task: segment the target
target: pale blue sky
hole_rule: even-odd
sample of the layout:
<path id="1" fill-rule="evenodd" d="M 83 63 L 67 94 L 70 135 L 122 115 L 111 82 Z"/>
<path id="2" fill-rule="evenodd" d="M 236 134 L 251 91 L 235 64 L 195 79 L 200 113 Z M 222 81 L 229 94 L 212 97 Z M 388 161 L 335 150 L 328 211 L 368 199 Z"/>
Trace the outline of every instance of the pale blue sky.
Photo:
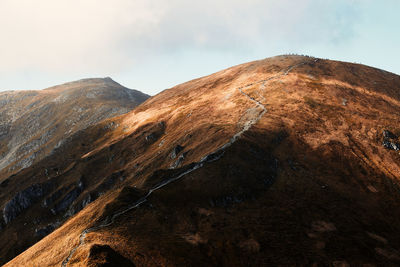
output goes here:
<path id="1" fill-rule="evenodd" d="M 109 76 L 126 87 L 137 89 L 152 95 L 180 83 L 241 63 L 287 53 L 296 53 L 365 64 L 400 74 L 400 1 L 392 0 L 242 0 L 206 0 L 200 1 L 172 0 L 0 0 L 0 90 L 41 89 L 58 84 L 83 78 Z"/>

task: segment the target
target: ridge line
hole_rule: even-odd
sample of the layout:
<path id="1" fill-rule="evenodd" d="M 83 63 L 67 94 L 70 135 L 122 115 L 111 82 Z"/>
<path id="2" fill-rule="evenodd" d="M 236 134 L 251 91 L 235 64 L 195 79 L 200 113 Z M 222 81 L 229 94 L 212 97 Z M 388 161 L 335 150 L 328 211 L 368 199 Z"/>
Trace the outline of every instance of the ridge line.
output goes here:
<path id="1" fill-rule="evenodd" d="M 85 238 L 88 233 L 93 232 L 111 225 L 115 222 L 115 219 L 146 202 L 148 197 L 155 191 L 177 180 L 199 168 L 203 167 L 205 163 L 213 162 L 219 159 L 223 156 L 225 149 L 229 147 L 241 137 L 243 133 L 247 132 L 252 126 L 258 122 L 267 111 L 266 107 L 261 102 L 246 93 L 242 90 L 256 84 L 262 83 L 263 87 L 267 81 L 279 78 L 279 77 L 287 75 L 296 67 L 306 64 L 309 60 L 290 66 L 286 69 L 280 71 L 281 73 L 267 79 L 248 84 L 241 87 L 237 87 L 238 91 L 243 95 L 253 102 L 255 102 L 257 106 L 262 108 L 263 110 L 257 117 L 246 122 L 242 129 L 232 136 L 229 141 L 219 148 L 200 159 L 200 161 L 193 163 L 194 166 L 176 176 L 162 182 L 150 189 L 146 195 L 133 203 L 123 210 L 113 214 L 111 217 L 107 217 L 100 225 L 84 229 L 79 236 L 79 243 L 75 247 L 71 249 L 68 255 L 61 264 L 62 267 L 66 267 L 72 257 L 78 248 L 85 244 Z M 314 62 L 318 61 L 317 57 Z"/>

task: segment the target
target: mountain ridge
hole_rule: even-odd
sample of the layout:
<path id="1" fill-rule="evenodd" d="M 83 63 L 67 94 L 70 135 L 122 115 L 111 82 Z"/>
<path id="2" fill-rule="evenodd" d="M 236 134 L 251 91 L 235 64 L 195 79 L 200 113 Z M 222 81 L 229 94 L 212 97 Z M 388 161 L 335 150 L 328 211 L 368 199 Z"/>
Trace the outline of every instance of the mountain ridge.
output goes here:
<path id="1" fill-rule="evenodd" d="M 114 263 L 93 251 L 100 251 L 140 266 L 192 266 L 329 265 L 396 264 L 400 261 L 399 213 L 399 153 L 381 142 L 397 142 L 400 131 L 395 123 L 399 121 L 400 77 L 365 66 L 300 56 L 281 56 L 242 64 L 177 86 L 162 92 L 126 114 L 103 121 L 80 132 L 50 158 L 25 169 L 8 182 L 11 189 L 19 180 L 29 187 L 28 176 L 35 177 L 35 181 L 55 187 L 39 199 L 53 199 L 46 208 L 34 203 L 23 215 L 15 218 L 18 224 L 6 227 L 0 234 L 8 236 L 20 231 L 19 240 L 30 238 L 21 232 L 26 221 L 30 229 L 44 227 L 63 214 L 51 215 L 50 210 L 59 208 L 70 192 L 77 192 L 69 206 L 75 215 L 43 239 L 9 262 L 7 266 L 33 265 L 48 266 L 92 265 L 101 262 Z M 37 212 L 48 215 L 48 221 L 34 222 Z M 381 135 L 383 131 L 391 131 L 393 139 Z M 48 177 L 43 175 L 43 167 L 51 170 Z"/>
<path id="2" fill-rule="evenodd" d="M 44 146 L 53 135 L 60 135 L 52 141 L 54 147 L 57 147 L 62 140 L 70 134 L 108 117 L 125 113 L 148 98 L 148 96 L 136 90 L 128 89 L 114 82 L 110 84 L 109 80 L 99 79 L 88 79 L 84 81 L 77 81 L 41 90 L 17 91 L 0 93 L 0 111 L 2 150 L 0 164 L 1 170 L 18 161 L 25 160 L 13 169 L 11 165 L 11 171 L 30 166 L 37 156 L 32 154 L 33 151 Z M 45 155 L 50 151 L 36 155 Z M 62 129 L 66 132 L 61 133 Z"/>

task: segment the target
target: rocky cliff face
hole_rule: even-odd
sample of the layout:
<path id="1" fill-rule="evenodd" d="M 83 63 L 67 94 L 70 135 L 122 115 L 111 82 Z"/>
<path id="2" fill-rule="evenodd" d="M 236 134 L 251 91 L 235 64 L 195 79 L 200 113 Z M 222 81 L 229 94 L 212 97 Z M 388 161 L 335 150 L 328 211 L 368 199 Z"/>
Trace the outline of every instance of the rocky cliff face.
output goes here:
<path id="1" fill-rule="evenodd" d="M 57 86 L 39 91 L 9 91 L 0 93 L 0 178 L 9 175 L 29 166 L 48 155 L 68 138 L 75 133 L 104 119 L 126 113 L 149 97 L 138 91 L 128 89 L 120 85 L 109 78 L 103 79 L 86 79 Z"/>
<path id="2" fill-rule="evenodd" d="M 10 201 L 5 204 L 3 212 L 3 217 L 6 224 L 13 220 L 16 217 L 24 210 L 28 208 L 39 199 L 42 197 L 45 190 L 41 184 L 35 184 L 17 193 Z"/>
<path id="3" fill-rule="evenodd" d="M 45 159 L 31 165 L 1 184 L 0 202 L 4 207 L 20 192 L 36 184 L 51 185 L 41 194 L 32 194 L 29 209 L 15 205 L 12 214 L 18 213 L 0 232 L 0 256 L 11 260 L 5 266 L 93 266 L 97 264 L 149 266 L 397 266 L 400 262 L 400 213 L 399 202 L 400 156 L 398 150 L 399 138 L 400 76 L 362 65 L 297 56 L 280 56 L 236 66 L 177 86 L 154 96 L 127 114 L 105 120 L 76 133 Z"/>

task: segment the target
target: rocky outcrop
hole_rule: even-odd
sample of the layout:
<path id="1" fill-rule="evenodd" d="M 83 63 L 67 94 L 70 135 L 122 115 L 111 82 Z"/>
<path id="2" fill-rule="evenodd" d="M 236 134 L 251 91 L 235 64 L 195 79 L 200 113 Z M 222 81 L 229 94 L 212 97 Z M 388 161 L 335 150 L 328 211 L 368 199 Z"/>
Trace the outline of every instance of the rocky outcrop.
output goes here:
<path id="1" fill-rule="evenodd" d="M 153 124 L 150 130 L 149 128 L 149 131 L 145 133 L 145 140 L 150 144 L 154 143 L 156 141 L 165 133 L 166 125 L 164 121 L 162 121 L 158 123 L 154 125 Z"/>
<path id="2" fill-rule="evenodd" d="M 81 181 L 79 181 L 78 185 L 74 187 L 58 202 L 57 202 L 51 210 L 52 213 L 54 214 L 58 214 L 68 209 L 75 200 L 80 195 L 83 190 L 83 182 Z"/>
<path id="3" fill-rule="evenodd" d="M 124 171 L 117 171 L 112 174 L 108 177 L 104 179 L 104 181 L 100 183 L 97 187 L 84 195 L 83 200 L 79 203 L 75 203 L 73 207 L 74 212 L 78 212 L 79 211 L 95 200 L 100 196 L 112 188 L 119 182 L 125 180 L 125 176 L 123 172 Z"/>
<path id="4" fill-rule="evenodd" d="M 103 182 L 96 187 L 95 191 L 99 193 L 97 194 L 102 194 L 109 190 L 110 189 L 119 181 L 123 181 L 125 178 L 124 172 L 122 171 L 117 171 L 119 172 L 115 172 L 105 179 L 104 180 Z"/>
<path id="5" fill-rule="evenodd" d="M 383 147 L 388 148 L 386 149 L 398 151 L 400 150 L 400 145 L 398 142 L 398 137 L 393 133 L 388 130 L 384 130 L 383 133 L 383 144 L 382 142 Z"/>
<path id="6" fill-rule="evenodd" d="M 388 130 L 384 130 L 383 133 L 384 140 L 385 139 L 396 139 L 398 138 L 395 134 Z"/>
<path id="7" fill-rule="evenodd" d="M 186 151 L 185 153 L 181 154 L 175 162 L 171 164 L 170 168 L 173 169 L 177 168 L 177 167 L 181 166 L 181 165 L 183 162 L 187 153 Z"/>
<path id="8" fill-rule="evenodd" d="M 46 190 L 45 186 L 41 184 L 35 184 L 31 186 L 18 193 L 9 201 L 5 205 L 3 212 L 3 219 L 6 224 L 14 219 L 24 210 L 31 206 L 41 198 Z"/>
<path id="9" fill-rule="evenodd" d="M 184 149 L 184 147 L 180 145 L 176 145 L 178 146 L 175 146 L 171 153 L 171 156 L 170 154 L 171 159 L 175 159 L 180 152 Z"/>
<path id="10" fill-rule="evenodd" d="M 52 194 L 44 200 L 42 206 L 44 207 L 48 207 L 50 206 L 58 200 L 61 196 L 67 192 L 70 187 L 66 186 L 68 187 L 63 187 L 59 189 Z"/>

